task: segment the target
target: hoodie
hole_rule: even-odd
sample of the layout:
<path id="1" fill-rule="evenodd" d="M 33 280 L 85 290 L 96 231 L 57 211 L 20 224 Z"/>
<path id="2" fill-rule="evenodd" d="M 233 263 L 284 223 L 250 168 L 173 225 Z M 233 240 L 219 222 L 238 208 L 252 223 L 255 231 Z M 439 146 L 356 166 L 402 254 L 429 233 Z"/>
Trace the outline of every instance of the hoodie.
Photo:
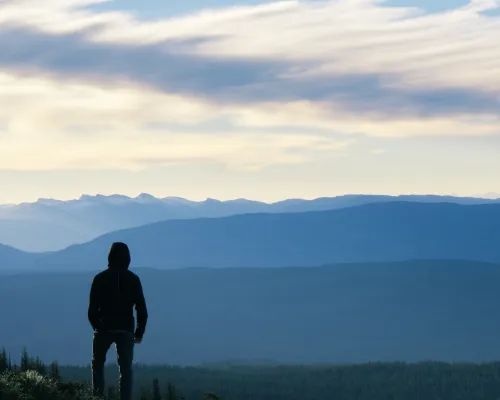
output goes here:
<path id="1" fill-rule="evenodd" d="M 138 337 L 142 337 L 145 331 L 148 315 L 145 299 L 140 278 L 135 274 L 128 270 L 131 259 L 128 246 L 120 241 L 112 244 L 108 256 L 108 268 L 95 276 L 91 285 L 88 313 L 88 319 L 94 331 L 104 331 L 125 330 L 133 333 Z M 137 317 L 136 325 L 133 310 L 135 306 Z"/>

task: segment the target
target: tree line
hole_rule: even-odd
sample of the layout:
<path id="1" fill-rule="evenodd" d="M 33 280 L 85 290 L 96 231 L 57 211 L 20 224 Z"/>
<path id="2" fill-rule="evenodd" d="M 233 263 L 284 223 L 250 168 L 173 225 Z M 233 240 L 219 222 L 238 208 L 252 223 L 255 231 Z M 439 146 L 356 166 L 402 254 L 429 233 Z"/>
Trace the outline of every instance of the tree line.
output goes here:
<path id="1" fill-rule="evenodd" d="M 287 365 L 246 366 L 227 363 L 195 367 L 165 366 L 159 365 L 153 366 L 134 364 L 134 398 L 142 400 L 215 400 L 219 399 L 238 400 L 426 400 L 434 399 L 445 400 L 500 400 L 500 362 L 478 364 L 461 363 L 421 362 L 417 363 L 371 363 L 356 365 L 293 366 Z M 90 366 L 59 366 L 57 362 L 46 365 L 39 359 L 31 357 L 24 350 L 19 364 L 13 363 L 6 351 L 0 352 L 0 400 L 93 400 L 90 385 Z M 117 399 L 118 370 L 116 365 L 107 365 L 106 370 L 106 380 L 108 384 L 107 399 Z"/>
<path id="2" fill-rule="evenodd" d="M 482 364 L 429 362 L 411 363 L 396 362 L 392 363 L 370 363 L 355 365 L 242 365 L 224 364 L 200 366 L 134 365 L 134 380 L 137 390 L 141 387 L 148 387 L 153 379 L 158 379 L 161 392 L 167 394 L 169 383 L 187 399 L 202 399 L 206 392 L 215 393 L 225 400 L 500 400 L 500 363 L 495 362 Z M 88 379 L 90 367 L 62 366 L 61 374 L 69 379 Z M 108 365 L 106 369 L 106 381 L 112 382 L 117 380 L 117 365 Z"/>
<path id="3" fill-rule="evenodd" d="M 98 400 L 93 394 L 88 379 L 71 380 L 61 374 L 61 369 L 58 363 L 54 361 L 47 365 L 38 358 L 30 356 L 26 349 L 23 350 L 19 364 L 13 361 L 5 349 L 0 350 L 0 400 Z M 150 380 L 152 384 L 148 389 L 144 384 L 140 388 L 137 397 L 141 400 L 187 400 L 172 383 L 168 382 L 164 392 L 160 388 L 159 378 L 154 378 Z M 107 390 L 106 400 L 119 400 L 117 385 L 108 385 Z M 204 393 L 202 397 L 206 400 L 221 400 L 213 393 Z M 91 370 L 86 370 L 88 375 Z"/>

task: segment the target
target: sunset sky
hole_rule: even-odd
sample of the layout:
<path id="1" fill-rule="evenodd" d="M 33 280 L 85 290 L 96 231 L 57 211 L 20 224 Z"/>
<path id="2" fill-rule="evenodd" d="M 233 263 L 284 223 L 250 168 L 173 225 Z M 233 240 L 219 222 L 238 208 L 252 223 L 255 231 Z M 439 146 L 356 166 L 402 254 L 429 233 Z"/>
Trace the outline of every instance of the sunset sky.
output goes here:
<path id="1" fill-rule="evenodd" d="M 270 201 L 293 197 L 310 198 L 352 193 L 494 195 L 500 192 L 500 0 L 427 0 L 243 1 L 213 0 L 0 0 L 0 203 L 31 201 L 41 197 L 68 199 L 87 193 L 136 195 L 144 191 L 157 196 L 180 196 L 196 200 L 212 197 L 223 200 L 242 197 Z"/>

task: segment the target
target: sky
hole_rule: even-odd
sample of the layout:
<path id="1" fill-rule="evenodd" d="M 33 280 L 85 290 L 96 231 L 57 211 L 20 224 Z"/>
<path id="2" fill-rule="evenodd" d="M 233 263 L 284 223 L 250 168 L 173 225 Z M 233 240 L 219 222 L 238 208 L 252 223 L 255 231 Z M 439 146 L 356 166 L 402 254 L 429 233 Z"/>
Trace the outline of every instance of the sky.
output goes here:
<path id="1" fill-rule="evenodd" d="M 332 196 L 350 193 L 490 195 L 500 191 L 500 0 L 332 0 L 289 1 L 229 0 L 0 0 L 0 203 L 14 203 L 42 198 L 72 199 L 85 194 L 123 194 L 133 196 L 144 192 L 159 196 L 182 196 L 196 201 L 209 197 L 223 200 L 243 197 L 265 201 Z"/>

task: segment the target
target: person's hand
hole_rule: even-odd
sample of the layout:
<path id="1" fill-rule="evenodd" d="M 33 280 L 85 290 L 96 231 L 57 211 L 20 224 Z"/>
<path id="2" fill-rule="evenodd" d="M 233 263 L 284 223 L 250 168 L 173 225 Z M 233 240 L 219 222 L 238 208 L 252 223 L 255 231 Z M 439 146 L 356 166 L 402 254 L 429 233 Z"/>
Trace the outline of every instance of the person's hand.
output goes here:
<path id="1" fill-rule="evenodd" d="M 140 344 L 141 343 L 143 338 L 138 336 L 134 335 L 134 341 L 136 344 Z"/>

